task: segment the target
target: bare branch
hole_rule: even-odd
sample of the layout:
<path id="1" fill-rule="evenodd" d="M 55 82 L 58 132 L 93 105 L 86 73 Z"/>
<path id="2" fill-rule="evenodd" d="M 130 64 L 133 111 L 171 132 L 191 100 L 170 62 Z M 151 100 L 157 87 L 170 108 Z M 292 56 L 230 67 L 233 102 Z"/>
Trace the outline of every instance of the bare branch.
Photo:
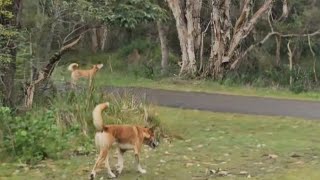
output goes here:
<path id="1" fill-rule="evenodd" d="M 310 36 L 310 37 L 320 34 L 320 29 L 318 29 L 318 30 L 312 33 L 308 34 L 309 33 L 299 34 L 282 34 L 277 32 L 276 34 L 277 34 L 282 37 L 286 38 L 287 37 L 306 37 Z"/>
<path id="2" fill-rule="evenodd" d="M 273 0 L 267 0 L 260 8 L 260 9 L 256 11 L 250 20 L 243 25 L 234 35 L 234 37 L 231 43 L 230 42 L 230 47 L 228 52 L 228 56 L 226 56 L 226 58 L 225 62 L 229 62 L 230 58 L 231 57 L 233 56 L 235 51 L 241 40 L 247 37 L 250 32 L 251 32 L 258 20 L 272 5 Z"/>
<path id="3" fill-rule="evenodd" d="M 245 0 L 242 10 L 241 14 L 236 22 L 234 29 L 234 33 L 238 31 L 240 28 L 248 19 L 249 14 L 250 10 L 250 0 Z"/>
<path id="4" fill-rule="evenodd" d="M 271 21 L 272 15 L 272 10 L 271 7 L 268 13 L 268 23 L 272 33 L 273 31 L 274 33 L 274 29 Z"/>
<path id="5" fill-rule="evenodd" d="M 86 27 L 86 25 L 82 25 L 84 26 L 81 26 L 77 28 L 76 28 L 65 37 L 63 41 L 63 44 L 67 42 L 67 39 L 77 31 L 81 29 L 82 28 Z M 76 26 L 76 25 L 75 24 L 75 26 Z M 68 41 L 69 41 L 69 40 L 68 39 Z"/>
<path id="6" fill-rule="evenodd" d="M 258 46 L 260 46 L 266 42 L 271 36 L 278 35 L 280 37 L 286 38 L 295 37 L 310 37 L 315 36 L 319 34 L 320 34 L 320 29 L 312 33 L 308 34 L 284 34 L 277 32 L 271 32 L 266 35 L 262 40 L 257 43 L 252 45 L 245 50 L 232 64 L 230 68 L 231 69 L 236 69 L 239 65 L 240 60 L 244 58 L 251 50 Z"/>
<path id="7" fill-rule="evenodd" d="M 81 34 L 76 40 L 64 46 L 60 49 L 60 52 L 61 54 L 65 52 L 63 51 L 65 51 L 77 44 L 83 36 L 83 34 Z"/>

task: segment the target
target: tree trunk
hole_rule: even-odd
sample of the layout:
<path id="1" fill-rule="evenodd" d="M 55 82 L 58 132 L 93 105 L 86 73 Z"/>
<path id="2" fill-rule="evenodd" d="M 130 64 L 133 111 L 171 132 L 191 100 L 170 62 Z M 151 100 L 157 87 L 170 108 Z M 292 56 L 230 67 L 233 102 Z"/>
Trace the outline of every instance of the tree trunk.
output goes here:
<path id="1" fill-rule="evenodd" d="M 208 66 L 204 72 L 204 76 L 211 76 L 215 79 L 221 79 L 225 74 L 228 70 L 233 69 L 239 65 L 237 64 L 241 61 L 236 56 L 241 56 L 242 52 L 239 47 L 241 41 L 247 37 L 252 31 L 257 22 L 267 11 L 272 5 L 273 0 L 266 0 L 262 6 L 250 17 L 251 11 L 253 5 L 251 0 L 244 0 L 241 5 L 243 6 L 240 15 L 235 24 L 233 28 L 230 16 L 230 8 L 231 0 L 217 0 L 212 2 L 212 9 L 211 20 L 213 24 L 212 29 L 213 34 L 211 50 Z"/>
<path id="2" fill-rule="evenodd" d="M 97 32 L 97 28 L 93 28 L 91 31 L 91 49 L 93 53 L 96 53 L 98 49 L 98 43 Z"/>
<path id="3" fill-rule="evenodd" d="M 289 40 L 287 45 L 288 53 L 289 66 L 290 74 L 290 78 L 289 82 L 291 86 L 293 82 L 292 72 L 293 68 L 293 55 L 290 45 L 291 41 Z"/>
<path id="4" fill-rule="evenodd" d="M 107 36 L 107 28 L 104 26 L 97 28 L 96 33 L 97 37 L 97 41 L 98 47 L 100 51 L 104 51 L 105 47 L 105 44 Z"/>
<path id="5" fill-rule="evenodd" d="M 314 80 L 317 84 L 318 82 L 317 74 L 316 69 L 316 55 L 312 47 L 311 43 L 310 36 L 308 36 L 308 43 L 310 51 L 313 57 L 313 66 Z"/>
<path id="6" fill-rule="evenodd" d="M 182 56 L 181 67 L 179 75 L 194 76 L 197 70 L 196 63 L 196 51 L 199 50 L 201 37 L 200 20 L 200 15 L 202 4 L 202 0 L 167 0 L 168 4 L 174 16 L 176 23 Z"/>
<path id="7" fill-rule="evenodd" d="M 281 48 L 281 37 L 279 36 L 275 36 L 276 44 L 276 56 L 275 61 L 276 59 L 275 63 L 277 67 L 278 66 L 280 65 L 281 55 L 281 50 L 280 52 Z"/>
<path id="8" fill-rule="evenodd" d="M 17 46 L 15 42 L 16 36 L 9 37 L 4 35 L 2 38 L 0 45 L 0 52 L 1 56 L 5 57 L 7 59 L 1 59 L 0 64 L 0 91 L 2 95 L 2 102 L 4 106 L 14 107 L 14 89 L 16 68 L 16 64 Z M 9 26 L 15 30 L 19 29 L 21 25 L 22 0 L 13 0 L 11 7 L 9 9 L 15 17 L 9 20 L 6 16 L 1 17 L 0 20 L 1 25 L 5 28 Z"/>
<path id="9" fill-rule="evenodd" d="M 228 47 L 230 43 L 231 31 L 232 25 L 231 27 L 230 8 L 230 0 L 222 1 L 217 0 L 219 1 L 212 1 L 212 9 L 211 20 L 213 24 L 212 27 L 212 45 L 211 50 L 208 67 L 207 66 L 207 71 L 203 72 L 207 75 L 211 75 L 214 79 L 222 78 L 223 71 L 223 67 L 221 66 L 225 58 L 226 58 L 225 53 L 227 53 Z"/>
<path id="10" fill-rule="evenodd" d="M 198 72 L 201 73 L 203 72 L 204 63 L 203 58 L 204 40 L 205 36 L 208 29 L 211 24 L 212 24 L 210 20 L 207 26 L 203 32 L 201 34 L 200 50 L 200 55 L 199 60 L 200 58 L 200 64 Z"/>
<path id="11" fill-rule="evenodd" d="M 161 68 L 162 68 L 161 72 L 162 74 L 166 74 L 167 70 L 168 62 L 169 53 L 168 42 L 167 35 L 168 27 L 163 24 L 162 22 L 158 21 L 157 23 L 157 27 L 159 35 L 160 42 L 161 48 L 161 53 L 162 57 L 161 62 Z"/>
<path id="12" fill-rule="evenodd" d="M 2 101 L 3 105 L 9 107 L 14 107 L 14 86 L 15 80 L 14 82 L 16 70 L 16 53 L 17 55 L 16 48 L 14 42 L 10 42 L 10 45 L 6 47 L 8 48 L 10 57 L 9 62 L 2 62 L 2 64 L 0 68 L 0 85 L 3 96 Z"/>

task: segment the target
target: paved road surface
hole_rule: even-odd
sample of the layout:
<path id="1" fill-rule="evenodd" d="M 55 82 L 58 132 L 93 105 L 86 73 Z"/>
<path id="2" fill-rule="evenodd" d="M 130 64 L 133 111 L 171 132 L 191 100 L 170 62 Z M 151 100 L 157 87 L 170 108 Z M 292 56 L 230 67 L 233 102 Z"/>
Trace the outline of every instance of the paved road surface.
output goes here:
<path id="1" fill-rule="evenodd" d="M 205 110 L 215 112 L 223 112 L 238 113 L 260 115 L 288 116 L 305 118 L 308 119 L 320 119 L 320 102 L 293 100 L 275 99 L 269 98 L 226 95 L 210 93 L 194 92 L 187 92 L 163 90 L 143 88 L 135 88 L 131 87 L 129 88 L 109 87 L 105 90 L 109 93 L 120 93 L 127 92 L 144 99 L 148 102 L 154 103 L 158 105 L 179 108 Z"/>

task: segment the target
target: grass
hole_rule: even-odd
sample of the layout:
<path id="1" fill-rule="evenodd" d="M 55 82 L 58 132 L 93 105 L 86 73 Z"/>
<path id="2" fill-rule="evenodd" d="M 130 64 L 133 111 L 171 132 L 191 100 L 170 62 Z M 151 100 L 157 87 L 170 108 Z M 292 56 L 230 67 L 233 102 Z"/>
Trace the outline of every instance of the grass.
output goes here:
<path id="1" fill-rule="evenodd" d="M 122 180 L 141 179 L 219 179 L 246 179 L 248 175 L 240 175 L 240 171 L 246 171 L 254 179 L 320 179 L 319 167 L 320 145 L 318 136 L 320 129 L 320 122 L 282 117 L 251 116 L 247 115 L 214 113 L 209 112 L 163 108 L 157 108 L 160 118 L 169 131 L 181 136 L 183 140 L 176 139 L 171 142 L 163 140 L 159 148 L 155 150 L 144 149 L 142 156 L 142 164 L 147 170 L 147 174 L 141 175 L 135 171 L 131 152 L 125 155 L 125 168 L 121 176 Z M 6 163 L 0 164 L 0 179 L 87 179 L 94 162 L 95 152 L 85 156 L 72 156 L 68 158 L 55 161 L 47 160 L 36 166 L 30 167 L 16 164 Z M 228 172 L 228 176 L 222 178 L 208 172 L 219 168 Z M 104 169 L 98 175 L 98 179 L 108 177 Z M 273 159 L 266 157 L 270 154 L 279 156 Z M 111 165 L 115 164 L 116 159 L 112 158 Z"/>
<path id="2" fill-rule="evenodd" d="M 199 92 L 214 93 L 237 95 L 246 96 L 254 96 L 275 98 L 288 99 L 305 100 L 320 101 L 320 93 L 315 91 L 304 92 L 297 94 L 292 92 L 287 89 L 274 87 L 266 88 L 248 86 L 232 85 L 234 86 L 227 85 L 223 85 L 213 81 L 209 80 L 182 80 L 176 77 L 165 78 L 151 79 L 136 76 L 132 73 L 118 71 L 110 72 L 110 68 L 108 64 L 106 65 L 97 76 L 96 83 L 100 86 L 115 86 L 126 87 L 130 86 L 139 87 L 145 87 L 149 88 L 170 90 L 187 91 Z M 66 66 L 61 66 L 53 73 L 56 81 L 64 82 L 69 80 L 70 72 L 66 71 Z"/>
<path id="3" fill-rule="evenodd" d="M 144 87 L 157 89 L 174 90 L 192 92 L 199 92 L 214 93 L 235 95 L 248 96 L 269 97 L 274 98 L 290 99 L 320 101 L 320 93 L 316 92 L 305 92 L 298 94 L 296 94 L 286 89 L 268 88 L 257 88 L 250 86 L 232 86 L 222 85 L 217 82 L 215 82 L 208 80 L 180 80 L 177 78 L 163 78 L 158 80 L 154 80 L 138 77 L 134 77 L 131 75 L 126 75 L 118 73 L 107 73 L 103 75 L 104 79 L 103 81 L 98 81 L 99 83 L 108 85 L 117 86 L 128 87 L 126 86 Z"/>

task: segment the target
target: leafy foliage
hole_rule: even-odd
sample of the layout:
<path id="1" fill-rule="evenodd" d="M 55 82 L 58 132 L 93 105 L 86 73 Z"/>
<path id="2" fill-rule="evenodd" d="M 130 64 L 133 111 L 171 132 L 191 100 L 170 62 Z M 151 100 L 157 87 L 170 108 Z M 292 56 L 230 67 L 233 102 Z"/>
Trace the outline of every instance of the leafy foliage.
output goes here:
<path id="1" fill-rule="evenodd" d="M 103 23 L 108 25 L 112 25 L 121 26 L 127 28 L 135 28 L 137 24 L 141 23 L 146 22 L 154 21 L 158 19 L 165 18 L 166 14 L 164 10 L 154 3 L 149 0 L 124 0 L 96 1 L 75 0 L 68 5 L 75 7 L 75 11 L 73 13 L 76 17 L 80 17 L 83 21 L 88 22 L 95 24 Z M 66 0 L 63 2 L 67 4 Z"/>
<path id="2" fill-rule="evenodd" d="M 12 5 L 12 0 L 1 0 L 0 3 L 0 16 L 11 19 L 12 17 L 13 19 L 13 13 L 5 8 L 7 8 L 7 7 Z"/>
<path id="3" fill-rule="evenodd" d="M 5 63 L 9 62 L 11 60 L 10 49 L 8 46 L 9 42 L 13 40 L 14 40 L 17 35 L 17 32 L 13 26 L 11 26 L 10 22 L 13 18 L 13 12 L 11 11 L 12 5 L 12 1 L 10 0 L 1 0 L 0 3 L 0 62 Z"/>
<path id="4" fill-rule="evenodd" d="M 28 113 L 23 116 L 14 116 L 11 112 L 9 108 L 3 107 L 0 110 L 0 117 L 3 118 L 1 122 L 4 129 L 3 135 L 4 133 L 3 147 L 10 153 L 24 162 L 32 163 L 36 161 L 44 159 L 48 157 L 53 157 L 58 156 L 62 149 L 66 147 L 67 139 L 63 136 L 56 123 L 55 120 L 54 112 L 50 110 L 41 113 L 40 111 L 38 115 L 34 113 Z"/>

